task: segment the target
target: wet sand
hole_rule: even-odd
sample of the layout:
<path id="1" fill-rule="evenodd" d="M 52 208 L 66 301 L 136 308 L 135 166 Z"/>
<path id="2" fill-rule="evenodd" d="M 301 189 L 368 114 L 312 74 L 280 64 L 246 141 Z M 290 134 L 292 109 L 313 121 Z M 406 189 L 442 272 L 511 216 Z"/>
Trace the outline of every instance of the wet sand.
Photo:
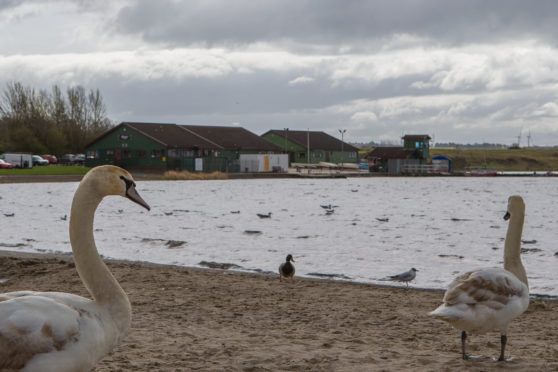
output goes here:
<path id="1" fill-rule="evenodd" d="M 442 322 L 428 317 L 427 313 L 439 305 L 444 292 L 379 286 L 312 279 L 296 279 L 294 283 L 280 283 L 276 274 L 247 274 L 220 270 L 188 268 L 122 261 L 107 261 L 109 266 L 129 296 L 133 307 L 132 329 L 123 342 L 101 361 L 94 371 L 414 371 L 558 371 L 558 302 L 548 298 L 533 298 L 527 312 L 510 325 L 506 354 L 512 361 L 495 362 L 491 359 L 499 354 L 499 333 L 469 336 L 468 350 L 473 354 L 490 357 L 482 360 L 464 361 L 460 359 L 460 332 Z M 0 293 L 19 290 L 66 291 L 89 297 L 74 268 L 71 256 L 35 255 L 0 251 Z"/>

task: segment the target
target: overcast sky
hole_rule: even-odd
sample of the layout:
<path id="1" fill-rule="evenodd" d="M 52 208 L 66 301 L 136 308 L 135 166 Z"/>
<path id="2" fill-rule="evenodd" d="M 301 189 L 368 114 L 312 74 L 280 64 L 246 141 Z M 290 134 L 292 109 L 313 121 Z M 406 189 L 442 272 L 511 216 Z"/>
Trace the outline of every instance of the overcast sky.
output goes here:
<path id="1" fill-rule="evenodd" d="M 527 135 L 533 145 L 558 145 L 558 1 L 487 0 L 336 0 L 0 0 L 0 91 L 5 91 L 6 83 L 16 81 L 37 89 L 49 89 L 56 84 L 63 88 L 80 85 L 88 89 L 99 89 L 107 105 L 108 115 L 113 121 L 169 122 L 181 124 L 239 125 L 260 135 L 270 129 L 322 130 L 339 138 L 339 129 L 346 129 L 345 140 L 356 142 L 387 141 L 398 143 L 402 134 L 429 134 L 438 142 L 487 142 L 513 144 L 522 133 L 521 146 L 527 146 Z"/>

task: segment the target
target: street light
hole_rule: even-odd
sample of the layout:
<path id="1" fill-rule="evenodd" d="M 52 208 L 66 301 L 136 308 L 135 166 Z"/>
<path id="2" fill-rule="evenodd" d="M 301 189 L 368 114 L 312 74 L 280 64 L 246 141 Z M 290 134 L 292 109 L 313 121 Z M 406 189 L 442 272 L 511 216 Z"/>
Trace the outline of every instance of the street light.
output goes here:
<path id="1" fill-rule="evenodd" d="M 284 128 L 285 145 L 285 149 L 284 150 L 287 155 L 287 169 L 289 166 L 289 159 L 290 157 L 287 148 L 287 136 L 289 128 Z"/>
<path id="2" fill-rule="evenodd" d="M 341 160 L 342 170 L 344 170 L 343 160 L 344 156 L 344 151 L 343 147 L 344 143 L 344 134 L 346 131 L 346 129 L 340 130 L 342 129 L 337 130 L 340 132 L 342 137 L 341 146 Z"/>

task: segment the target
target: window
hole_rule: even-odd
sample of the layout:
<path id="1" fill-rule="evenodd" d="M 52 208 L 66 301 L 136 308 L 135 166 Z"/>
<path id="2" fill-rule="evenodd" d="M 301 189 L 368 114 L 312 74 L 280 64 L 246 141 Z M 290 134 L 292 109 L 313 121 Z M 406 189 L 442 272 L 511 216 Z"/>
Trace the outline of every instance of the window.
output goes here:
<path id="1" fill-rule="evenodd" d="M 350 152 L 349 154 L 349 158 L 355 158 L 357 157 L 357 153 L 355 152 Z"/>
<path id="2" fill-rule="evenodd" d="M 123 157 L 124 159 L 128 159 L 132 157 L 132 154 L 130 150 L 124 150 L 123 153 Z"/>
<path id="3" fill-rule="evenodd" d="M 306 153 L 302 152 L 300 153 L 299 154 L 299 158 L 305 158 L 306 157 Z"/>
<path id="4" fill-rule="evenodd" d="M 99 152 L 97 151 L 87 151 L 86 156 L 87 159 L 98 159 L 99 157 Z"/>
<path id="5" fill-rule="evenodd" d="M 114 150 L 106 150 L 106 155 L 109 156 L 114 156 Z"/>
<path id="6" fill-rule="evenodd" d="M 312 158 L 321 158 L 322 156 L 322 152 L 320 151 L 314 151 L 312 156 L 314 157 Z"/>
<path id="7" fill-rule="evenodd" d="M 153 149 L 151 153 L 151 158 L 162 158 L 164 156 L 165 152 L 165 150 L 163 149 Z"/>
<path id="8" fill-rule="evenodd" d="M 168 152 L 168 157 L 171 158 L 180 158 L 181 156 L 181 152 L 183 151 L 176 149 L 169 149 Z"/>
<path id="9" fill-rule="evenodd" d="M 137 157 L 140 158 L 146 158 L 146 150 L 140 149 L 142 150 L 137 150 Z"/>

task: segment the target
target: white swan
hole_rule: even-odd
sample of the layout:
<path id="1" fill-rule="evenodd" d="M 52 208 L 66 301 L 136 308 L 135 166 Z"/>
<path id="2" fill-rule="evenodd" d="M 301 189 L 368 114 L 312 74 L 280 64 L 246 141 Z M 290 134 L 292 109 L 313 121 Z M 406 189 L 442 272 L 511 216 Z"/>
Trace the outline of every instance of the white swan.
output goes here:
<path id="1" fill-rule="evenodd" d="M 43 372 L 88 371 L 121 340 L 130 326 L 131 306 L 127 296 L 99 256 L 95 244 L 93 234 L 93 222 L 95 210 L 104 197 L 110 195 L 119 195 L 128 198 L 149 210 L 149 205 L 136 193 L 134 181 L 128 172 L 115 166 L 100 166 L 93 169 L 86 174 L 75 193 L 72 204 L 70 219 L 70 240 L 73 252 L 76 270 L 92 296 L 92 300 L 68 293 L 23 291 L 0 294 L 0 370 L 20 370 L 30 372 L 39 371 Z"/>
<path id="2" fill-rule="evenodd" d="M 467 332 L 482 333 L 495 330 L 501 332 L 501 351 L 498 360 L 503 362 L 507 336 L 507 329 L 510 322 L 524 312 L 529 304 L 529 291 L 527 277 L 520 256 L 520 249 L 525 211 L 525 206 L 523 200 L 520 196 L 511 196 L 508 201 L 508 209 L 504 218 L 510 220 L 506 236 L 504 254 L 504 269 L 494 268 L 482 269 L 462 274 L 455 279 L 449 286 L 443 298 L 443 304 L 429 314 L 445 321 L 462 331 L 462 356 L 464 360 L 469 358 L 465 350 Z"/>

